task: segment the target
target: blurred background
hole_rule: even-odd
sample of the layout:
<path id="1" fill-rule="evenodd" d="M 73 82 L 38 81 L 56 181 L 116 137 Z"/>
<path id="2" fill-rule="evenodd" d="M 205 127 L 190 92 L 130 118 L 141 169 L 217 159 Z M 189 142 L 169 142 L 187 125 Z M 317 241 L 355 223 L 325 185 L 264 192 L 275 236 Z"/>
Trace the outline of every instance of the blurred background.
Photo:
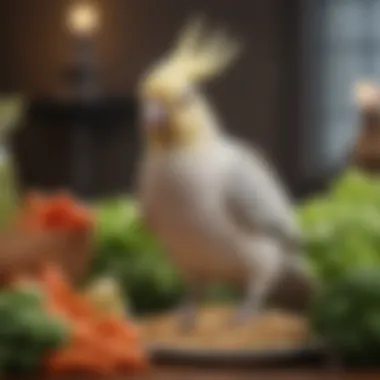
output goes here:
<path id="1" fill-rule="evenodd" d="M 15 268 L 46 249 L 63 259 L 61 266 L 71 277 L 81 279 L 101 305 L 103 288 L 120 289 L 121 296 L 111 292 L 107 296 L 119 311 L 127 309 L 139 316 L 170 309 L 184 298 L 184 284 L 156 237 L 146 227 L 139 211 L 139 201 L 133 196 L 135 168 L 140 150 L 136 88 L 140 75 L 166 51 L 188 18 L 204 12 L 211 27 L 226 27 L 228 32 L 244 42 L 246 48 L 240 60 L 218 80 L 206 86 L 205 91 L 229 132 L 260 147 L 275 165 L 296 199 L 294 210 L 301 229 L 306 260 L 322 289 L 319 303 L 300 323 L 285 319 L 284 339 L 271 326 L 282 326 L 275 320 L 263 334 L 263 340 L 286 341 L 297 335 L 296 347 L 303 346 L 310 330 L 350 358 L 378 364 L 380 343 L 380 177 L 368 175 L 367 170 L 380 174 L 380 89 L 370 84 L 354 97 L 354 87 L 361 79 L 376 82 L 380 77 L 380 0 L 0 0 L 0 226 L 16 230 L 14 242 L 24 241 L 24 249 L 0 244 L 0 257 L 15 257 Z M 289 286 L 279 286 L 273 304 L 282 303 L 297 308 L 297 302 L 306 304 L 313 296 L 291 280 Z M 241 295 L 219 286 L 210 292 L 210 300 L 235 301 Z M 262 342 L 254 329 L 244 337 L 248 346 Z M 28 239 L 41 231 L 49 238 L 33 246 Z"/>
<path id="2" fill-rule="evenodd" d="M 243 0 L 160 0 L 159 5 L 153 0 L 86 0 L 96 15 L 96 27 L 87 31 L 70 24 L 72 9 L 81 0 L 1 0 L 0 5 L 0 93 L 23 93 L 30 103 L 24 126 L 13 139 L 23 187 L 55 188 L 65 186 L 84 196 L 90 197 L 118 193 L 132 188 L 134 165 L 139 148 L 136 120 L 137 106 L 134 97 L 134 89 L 140 74 L 166 49 L 188 16 L 196 12 L 204 12 L 212 24 L 227 26 L 232 33 L 245 41 L 246 51 L 240 61 L 220 80 L 210 85 L 207 91 L 230 131 L 260 145 L 275 163 L 294 193 L 301 196 L 321 187 L 344 163 L 357 131 L 357 111 L 352 100 L 352 87 L 358 79 L 380 77 L 380 24 L 376 21 L 380 10 L 380 0 L 271 0 L 250 2 Z M 80 90 L 84 85 L 95 96 L 86 100 Z"/>

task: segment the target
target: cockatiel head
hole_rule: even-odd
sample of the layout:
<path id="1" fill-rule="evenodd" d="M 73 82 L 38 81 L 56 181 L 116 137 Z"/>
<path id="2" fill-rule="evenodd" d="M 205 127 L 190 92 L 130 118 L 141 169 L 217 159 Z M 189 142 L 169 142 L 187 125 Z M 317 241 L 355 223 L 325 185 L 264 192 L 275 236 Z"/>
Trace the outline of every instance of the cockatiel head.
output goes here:
<path id="1" fill-rule="evenodd" d="M 375 83 L 369 82 L 359 82 L 355 89 L 355 96 L 360 118 L 359 130 L 354 150 L 354 155 L 353 160 L 356 165 L 362 169 L 372 172 L 380 173 L 380 88 Z"/>
<path id="2" fill-rule="evenodd" d="M 239 44 L 227 37 L 223 31 L 203 35 L 203 21 L 199 18 L 193 20 L 185 27 L 173 49 L 150 69 L 140 82 L 139 91 L 140 102 L 142 109 L 141 121 L 148 144 L 165 149 L 186 145 L 202 137 L 202 139 L 216 127 L 213 114 L 199 90 L 197 86 L 222 73 L 238 55 L 240 48 Z"/>

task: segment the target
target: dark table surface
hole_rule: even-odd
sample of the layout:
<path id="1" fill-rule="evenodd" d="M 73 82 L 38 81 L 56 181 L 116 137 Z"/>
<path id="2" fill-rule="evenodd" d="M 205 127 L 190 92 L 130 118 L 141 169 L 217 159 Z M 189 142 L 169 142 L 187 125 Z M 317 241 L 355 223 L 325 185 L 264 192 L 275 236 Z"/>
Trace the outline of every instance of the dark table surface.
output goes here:
<path id="1" fill-rule="evenodd" d="M 323 370 L 314 370 L 300 369 L 294 370 L 290 369 L 272 370 L 257 370 L 251 369 L 247 370 L 210 369 L 200 369 L 192 367 L 156 367 L 151 370 L 149 374 L 128 376 L 129 379 L 138 380 L 213 380 L 243 380 L 247 379 L 254 380 L 341 380 L 349 380 L 353 379 L 364 380 L 380 380 L 380 371 L 367 371 L 363 370 L 359 371 Z M 120 380 L 124 377 L 120 376 Z"/>
<path id="2" fill-rule="evenodd" d="M 10 379 L 31 380 L 93 380 L 97 379 L 118 380 L 219 380 L 380 380 L 380 370 L 346 370 L 306 369 L 293 368 L 281 369 L 235 369 L 203 368 L 188 366 L 154 366 L 144 373 L 136 374 L 131 373 L 97 376 L 76 375 L 47 376 L 29 376 L 7 377 Z"/>

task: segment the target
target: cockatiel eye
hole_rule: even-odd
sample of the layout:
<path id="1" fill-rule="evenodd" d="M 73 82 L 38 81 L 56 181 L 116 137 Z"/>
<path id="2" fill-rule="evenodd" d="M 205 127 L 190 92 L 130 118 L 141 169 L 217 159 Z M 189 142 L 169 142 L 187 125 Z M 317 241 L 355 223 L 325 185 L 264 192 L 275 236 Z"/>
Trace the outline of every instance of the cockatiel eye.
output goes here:
<path id="1" fill-rule="evenodd" d="M 153 123 L 158 125 L 162 124 L 162 122 L 166 120 L 167 114 L 167 112 L 163 105 L 155 101 L 149 101 L 144 103 L 141 112 L 141 116 L 142 120 L 149 123 Z"/>
<path id="2" fill-rule="evenodd" d="M 186 87 L 182 92 L 178 100 L 179 104 L 178 105 L 179 107 L 184 108 L 191 104 L 194 98 L 194 89 L 190 87 Z"/>

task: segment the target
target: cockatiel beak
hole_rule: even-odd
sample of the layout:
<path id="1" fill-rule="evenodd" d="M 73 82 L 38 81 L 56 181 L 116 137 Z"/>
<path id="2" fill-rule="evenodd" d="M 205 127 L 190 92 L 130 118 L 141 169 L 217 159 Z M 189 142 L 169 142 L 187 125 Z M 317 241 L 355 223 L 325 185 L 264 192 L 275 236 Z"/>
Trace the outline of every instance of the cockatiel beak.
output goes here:
<path id="1" fill-rule="evenodd" d="M 148 130 L 153 129 L 159 129 L 167 127 L 169 117 L 168 113 L 163 104 L 155 100 L 151 100 L 146 102 L 143 106 L 142 113 L 141 118 L 142 116 L 142 121 Z"/>
<path id="2" fill-rule="evenodd" d="M 159 145 L 165 146 L 171 143 L 172 137 L 172 132 L 170 126 L 170 120 L 169 113 L 164 105 L 160 101 L 154 100 L 148 100 L 143 106 L 141 117 L 141 121 L 149 140 Z"/>

